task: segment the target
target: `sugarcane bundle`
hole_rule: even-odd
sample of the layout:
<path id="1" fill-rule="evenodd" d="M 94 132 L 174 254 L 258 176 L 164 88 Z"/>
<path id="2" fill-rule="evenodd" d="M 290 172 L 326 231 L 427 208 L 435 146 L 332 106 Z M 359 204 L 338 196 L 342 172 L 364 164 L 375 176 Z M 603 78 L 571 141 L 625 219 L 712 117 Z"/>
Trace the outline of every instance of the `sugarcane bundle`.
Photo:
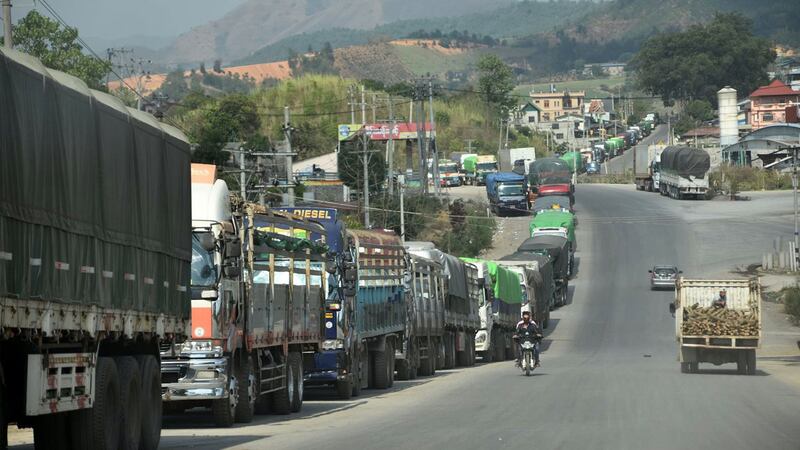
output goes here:
<path id="1" fill-rule="evenodd" d="M 684 308 L 684 315 L 682 327 L 683 334 L 689 336 L 757 336 L 759 332 L 758 316 L 756 310 L 740 311 L 725 308 L 709 307 L 702 307 L 696 304 Z"/>

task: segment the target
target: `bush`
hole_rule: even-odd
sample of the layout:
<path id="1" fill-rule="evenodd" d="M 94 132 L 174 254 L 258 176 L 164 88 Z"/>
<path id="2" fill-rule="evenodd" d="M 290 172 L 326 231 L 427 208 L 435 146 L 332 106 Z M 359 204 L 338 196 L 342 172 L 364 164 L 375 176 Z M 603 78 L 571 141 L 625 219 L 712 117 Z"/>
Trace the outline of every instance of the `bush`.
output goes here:
<path id="1" fill-rule="evenodd" d="M 734 195 L 742 191 L 775 190 L 792 189 L 791 174 L 783 174 L 776 171 L 743 166 L 722 165 L 720 170 L 710 173 L 709 178 L 712 189 L 726 192 L 730 195 Z"/>
<path id="2" fill-rule="evenodd" d="M 790 315 L 792 321 L 796 324 L 800 325 L 800 286 L 794 286 L 796 287 L 785 288 L 783 298 L 785 312 Z"/>

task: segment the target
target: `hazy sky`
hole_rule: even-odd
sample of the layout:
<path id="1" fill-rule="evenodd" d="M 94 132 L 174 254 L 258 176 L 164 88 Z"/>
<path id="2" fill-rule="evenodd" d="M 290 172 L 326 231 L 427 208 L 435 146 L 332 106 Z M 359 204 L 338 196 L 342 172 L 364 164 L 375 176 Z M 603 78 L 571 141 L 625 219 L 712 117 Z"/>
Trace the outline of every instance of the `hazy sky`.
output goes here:
<path id="1" fill-rule="evenodd" d="M 176 36 L 192 27 L 220 17 L 245 0 L 66 0 L 47 0 L 49 5 L 53 7 L 69 25 L 77 27 L 82 36 L 112 40 L 136 35 L 145 36 Z M 42 5 L 33 0 L 12 0 L 12 17 L 14 22 L 35 8 L 44 14 L 46 11 Z"/>

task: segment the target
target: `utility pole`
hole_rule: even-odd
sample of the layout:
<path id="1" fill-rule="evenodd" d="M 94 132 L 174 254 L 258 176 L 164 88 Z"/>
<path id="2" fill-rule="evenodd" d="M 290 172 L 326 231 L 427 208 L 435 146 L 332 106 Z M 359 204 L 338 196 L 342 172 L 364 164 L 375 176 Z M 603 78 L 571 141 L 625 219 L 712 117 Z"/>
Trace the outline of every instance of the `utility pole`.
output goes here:
<path id="1" fill-rule="evenodd" d="M 423 93 L 420 84 L 416 83 L 414 93 L 417 110 L 416 122 L 418 143 L 420 154 L 420 162 L 419 173 L 421 185 L 423 193 L 428 194 L 428 189 L 427 164 L 427 159 L 425 143 L 425 127 L 424 122 L 425 118 L 424 113 L 424 106 Z"/>
<path id="2" fill-rule="evenodd" d="M 400 197 L 400 222 L 401 240 L 405 243 L 405 229 L 404 206 L 404 193 L 405 177 L 402 175 L 398 175 L 398 186 Z"/>
<path id="3" fill-rule="evenodd" d="M 362 125 L 366 125 L 366 110 L 365 93 L 365 89 L 363 85 L 359 88 L 361 88 L 361 109 L 362 121 Z"/>
<path id="4" fill-rule="evenodd" d="M 291 143 L 291 131 L 289 106 L 285 106 L 284 111 L 284 130 L 286 142 L 286 147 L 287 151 L 290 155 L 286 156 L 287 189 L 288 199 L 288 207 L 295 207 L 295 195 L 293 177 L 293 158 L 291 155 L 292 150 Z"/>
<path id="5" fill-rule="evenodd" d="M 377 123 L 376 114 L 377 99 L 377 95 L 373 93 L 372 98 L 372 122 L 373 124 Z"/>
<path id="6" fill-rule="evenodd" d="M 355 123 L 355 112 L 354 91 L 354 87 L 355 86 L 352 85 L 348 86 L 348 92 L 350 101 L 349 102 L 351 116 L 351 120 L 350 123 L 353 124 Z"/>
<path id="7" fill-rule="evenodd" d="M 800 267 L 800 244 L 798 224 L 798 176 L 797 169 L 798 147 L 793 147 L 793 166 L 792 177 L 794 209 L 794 240 L 795 252 L 794 256 L 795 260 L 795 267 Z"/>
<path id="8" fill-rule="evenodd" d="M 393 104 L 393 97 L 390 96 L 389 101 L 389 110 L 390 128 L 388 146 L 388 169 L 389 173 L 388 178 L 389 183 L 388 184 L 389 195 L 392 196 L 394 192 L 394 185 L 393 181 L 394 171 L 394 144 L 393 135 L 397 125 L 394 115 Z M 402 197 L 402 190 L 401 195 Z"/>
<path id="9" fill-rule="evenodd" d="M 500 131 L 498 145 L 498 157 L 502 149 L 503 133 L 503 128 L 505 123 L 505 119 L 500 119 Z"/>
<path id="10" fill-rule="evenodd" d="M 2 5 L 2 9 L 4 28 L 4 46 L 9 49 L 13 49 L 12 31 L 11 8 L 11 0 L 0 0 L 0 2 Z"/>
<path id="11" fill-rule="evenodd" d="M 431 128 L 430 143 L 430 150 L 433 161 L 433 169 L 434 189 L 436 194 L 440 195 L 440 176 L 438 166 L 438 153 L 436 144 L 435 123 L 435 116 L 433 102 L 433 88 L 432 81 L 429 79 L 428 87 Z"/>
<path id="12" fill-rule="evenodd" d="M 466 149 L 468 153 L 472 153 L 472 142 L 475 140 L 471 139 L 465 139 L 465 141 L 467 144 L 467 149 Z"/>
<path id="13" fill-rule="evenodd" d="M 242 198 L 242 201 L 247 202 L 247 196 L 246 175 L 245 154 L 244 149 L 241 145 L 239 148 L 239 154 L 240 186 L 240 194 Z"/>

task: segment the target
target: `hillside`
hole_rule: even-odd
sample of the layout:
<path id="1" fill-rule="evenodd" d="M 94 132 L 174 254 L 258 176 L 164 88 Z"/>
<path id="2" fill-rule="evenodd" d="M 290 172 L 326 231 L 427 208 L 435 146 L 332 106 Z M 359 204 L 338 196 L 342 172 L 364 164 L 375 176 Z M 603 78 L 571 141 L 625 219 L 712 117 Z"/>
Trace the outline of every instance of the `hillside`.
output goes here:
<path id="1" fill-rule="evenodd" d="M 399 21 L 381 25 L 371 29 L 333 28 L 328 30 L 304 33 L 276 41 L 237 61 L 237 64 L 276 61 L 285 59 L 290 50 L 302 51 L 310 46 L 316 49 L 321 48 L 326 42 L 330 42 L 334 48 L 366 44 L 372 41 L 397 39 L 405 37 L 411 33 L 420 30 L 429 31 L 440 30 L 444 32 L 467 30 L 478 35 L 486 35 L 498 38 L 506 38 L 553 30 L 576 17 L 581 17 L 598 6 L 593 2 L 586 1 L 536 2 L 526 1 L 487 11 L 467 14 L 462 7 L 456 10 L 465 15 L 450 17 L 439 17 Z M 497 2 L 498 6 L 504 2 Z"/>
<path id="2" fill-rule="evenodd" d="M 401 3 L 388 0 L 248 0 L 218 20 L 195 28 L 181 35 L 166 49 L 160 55 L 159 60 L 174 63 L 187 63 L 219 59 L 230 61 L 242 58 L 265 46 L 296 35 L 337 28 L 368 30 L 380 25 L 401 20 L 451 15 L 455 10 L 462 14 L 490 10 L 511 2 L 513 0 L 502 0 L 491 2 L 480 0 L 406 0 Z"/>

